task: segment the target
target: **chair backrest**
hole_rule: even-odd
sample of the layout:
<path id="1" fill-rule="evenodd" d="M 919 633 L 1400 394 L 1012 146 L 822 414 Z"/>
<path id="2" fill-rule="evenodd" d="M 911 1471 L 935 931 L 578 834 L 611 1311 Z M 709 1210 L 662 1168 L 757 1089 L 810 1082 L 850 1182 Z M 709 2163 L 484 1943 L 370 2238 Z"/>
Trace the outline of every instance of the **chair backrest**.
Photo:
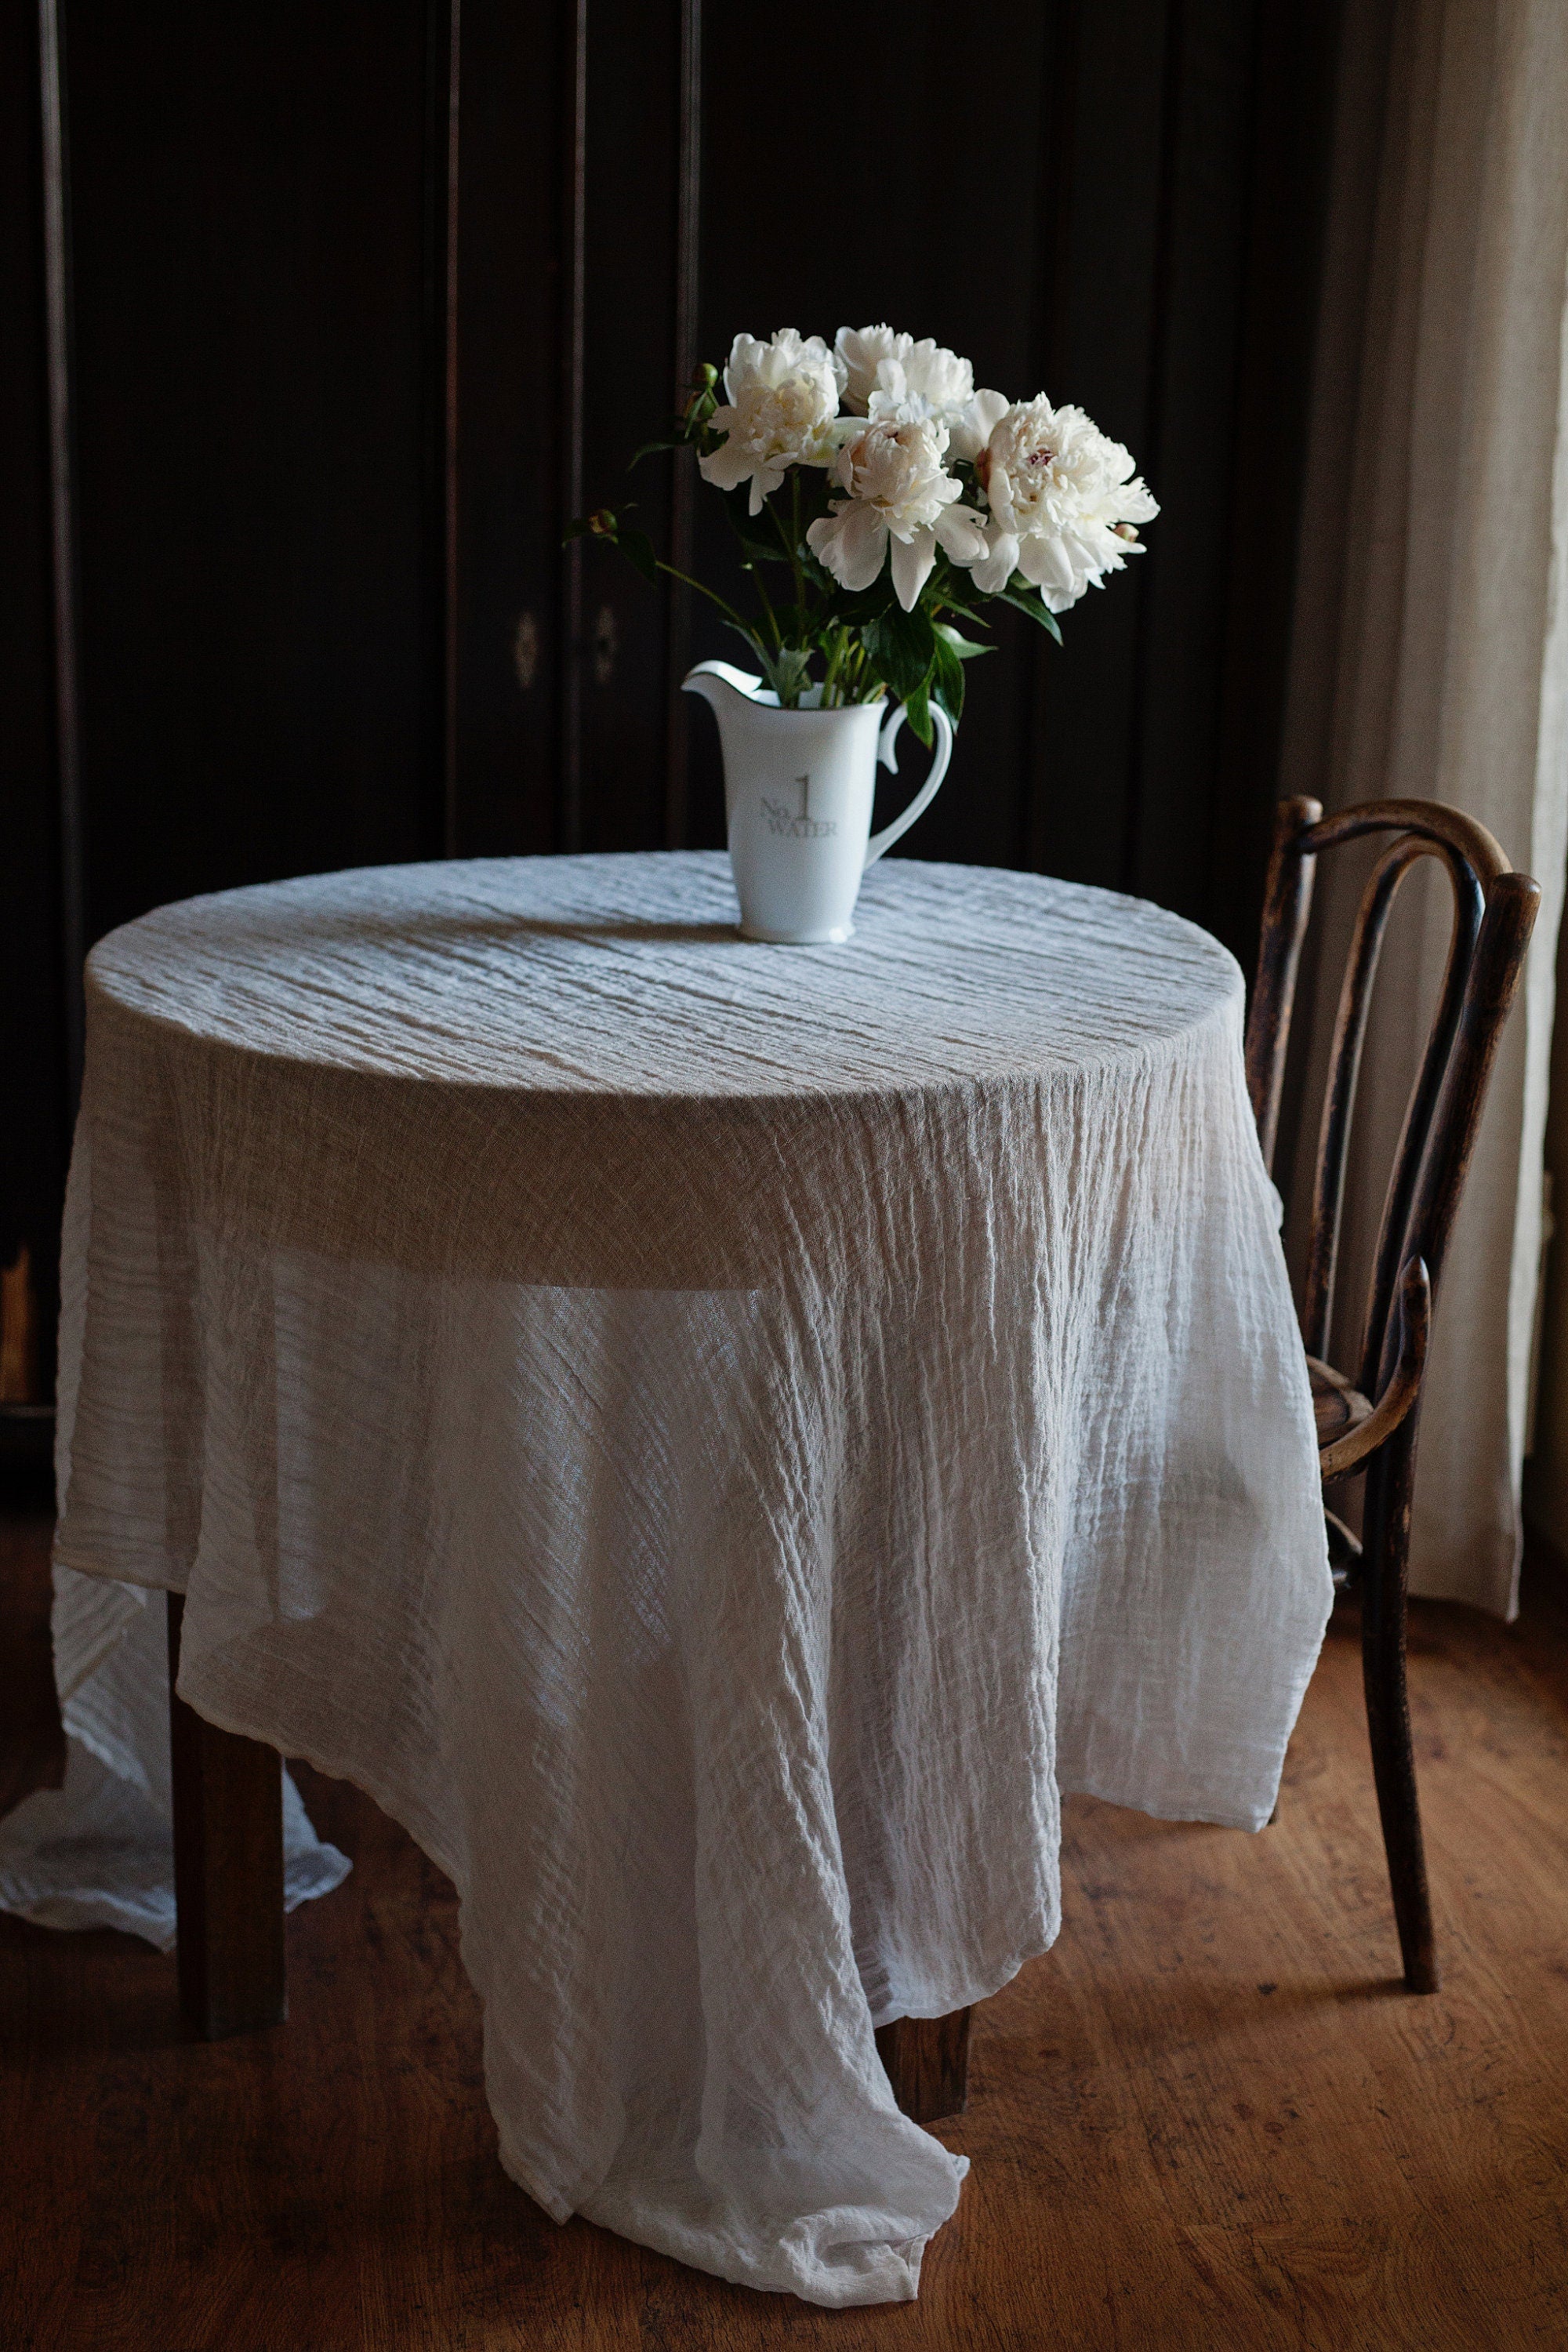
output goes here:
<path id="1" fill-rule="evenodd" d="M 1499 1037 L 1514 996 L 1540 899 L 1539 885 L 1511 866 L 1486 828 L 1441 803 L 1410 799 L 1363 803 L 1324 820 L 1320 803 L 1302 797 L 1279 803 L 1267 887 L 1258 971 L 1247 1030 L 1247 1078 L 1265 1161 L 1272 1169 L 1297 975 L 1319 855 L 1367 835 L 1391 835 L 1361 898 L 1339 1000 L 1320 1123 L 1301 1326 L 1308 1355 L 1323 1360 L 1329 1344 L 1349 1140 L 1373 981 L 1393 902 L 1405 876 L 1425 856 L 1436 857 L 1447 874 L 1454 899 L 1448 959 L 1426 1045 L 1409 1101 L 1385 1195 L 1357 1360 L 1345 1368 L 1363 1393 L 1376 1400 L 1394 1373 L 1398 1347 L 1396 1293 L 1403 1268 L 1423 1259 L 1435 1294 L 1467 1171 Z"/>

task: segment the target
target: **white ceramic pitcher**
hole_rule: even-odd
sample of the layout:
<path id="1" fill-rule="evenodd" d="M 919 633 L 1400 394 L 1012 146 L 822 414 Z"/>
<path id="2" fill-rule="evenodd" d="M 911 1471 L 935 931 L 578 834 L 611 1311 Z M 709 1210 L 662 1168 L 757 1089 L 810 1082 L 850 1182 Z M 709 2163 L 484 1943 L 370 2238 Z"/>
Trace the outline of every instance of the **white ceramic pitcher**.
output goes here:
<path id="1" fill-rule="evenodd" d="M 952 753 L 952 728 L 944 711 L 931 706 L 938 739 L 929 776 L 907 809 L 879 834 L 869 835 L 878 760 L 896 772 L 895 738 L 909 713 L 901 704 L 885 719 L 886 703 L 821 709 L 808 698 L 800 709 L 784 709 L 761 679 L 721 660 L 700 663 L 686 676 L 682 688 L 707 699 L 719 724 L 724 769 L 729 847 L 745 938 L 780 943 L 841 942 L 853 935 L 852 919 L 863 873 L 909 829 L 928 806 L 943 779 Z"/>

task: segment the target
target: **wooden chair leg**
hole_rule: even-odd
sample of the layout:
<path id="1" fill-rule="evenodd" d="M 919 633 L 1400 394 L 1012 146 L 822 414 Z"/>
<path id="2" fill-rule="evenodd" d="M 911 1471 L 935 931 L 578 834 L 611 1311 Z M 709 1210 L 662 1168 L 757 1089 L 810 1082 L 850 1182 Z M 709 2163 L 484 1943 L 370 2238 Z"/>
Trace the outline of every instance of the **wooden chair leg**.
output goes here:
<path id="1" fill-rule="evenodd" d="M 965 2008 L 936 2019 L 900 2019 L 876 2031 L 877 2046 L 900 2110 L 921 2126 L 962 2113 L 966 2106 L 970 2010 Z"/>
<path id="2" fill-rule="evenodd" d="M 168 1612 L 174 1835 L 180 2005 L 188 2031 L 198 2039 L 214 2040 L 277 2024 L 286 2015 L 281 1760 L 275 1749 L 214 1727 L 175 1696 L 184 1600 L 171 1593 Z"/>
<path id="3" fill-rule="evenodd" d="M 1362 1595 L 1363 1681 L 1373 1769 L 1406 1986 L 1414 1993 L 1435 1993 L 1438 1986 L 1434 1931 L 1424 1853 L 1407 1699 L 1405 1650 L 1406 1591 L 1415 1454 L 1414 1415 L 1371 1463 L 1365 1495 Z"/>

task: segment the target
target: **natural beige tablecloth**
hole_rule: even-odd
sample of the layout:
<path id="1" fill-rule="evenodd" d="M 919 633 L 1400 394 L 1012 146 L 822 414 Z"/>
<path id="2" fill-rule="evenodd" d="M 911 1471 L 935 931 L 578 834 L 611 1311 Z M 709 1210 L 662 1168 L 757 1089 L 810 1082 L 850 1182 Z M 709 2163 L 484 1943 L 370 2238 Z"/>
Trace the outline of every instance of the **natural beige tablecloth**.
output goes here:
<path id="1" fill-rule="evenodd" d="M 983 1999 L 1057 1934 L 1058 1790 L 1085 1790 L 1168 1816 L 1261 1825 L 1330 1605 L 1310 1395 L 1240 1065 L 1241 977 L 1211 939 L 1152 907 L 1023 875 L 890 860 L 870 875 L 848 945 L 786 950 L 741 942 L 724 861 L 700 855 L 471 862 L 380 869 L 236 892 L 162 910 L 102 941 L 89 961 L 88 1071 L 67 1216 L 60 1571 L 187 1591 L 181 1690 L 206 1716 L 354 1780 L 406 1825 L 458 1885 L 503 2163 L 552 2215 L 578 2212 L 728 2277 L 838 2305 L 908 2297 L 965 2168 L 893 2107 L 872 2026 Z"/>

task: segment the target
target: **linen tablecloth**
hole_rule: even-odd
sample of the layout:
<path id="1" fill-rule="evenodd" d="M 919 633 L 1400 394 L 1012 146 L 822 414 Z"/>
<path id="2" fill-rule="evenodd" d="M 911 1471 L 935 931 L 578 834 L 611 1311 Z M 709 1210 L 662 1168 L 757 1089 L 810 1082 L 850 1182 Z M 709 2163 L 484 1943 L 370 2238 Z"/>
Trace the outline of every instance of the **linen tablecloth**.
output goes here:
<path id="1" fill-rule="evenodd" d="M 460 1889 L 465 1960 L 484 2003 L 487 2083 L 506 2168 L 555 2218 L 575 2211 L 727 2277 L 838 2305 L 912 2296 L 924 2243 L 957 2202 L 964 2164 L 895 2109 L 872 2028 L 983 2000 L 1058 1933 L 1059 1791 L 1079 1789 L 1167 1816 L 1261 1826 L 1331 1605 L 1308 1383 L 1241 1070 L 1241 975 L 1212 939 L 1150 906 L 1025 875 L 892 860 L 870 874 L 849 944 L 785 950 L 740 941 L 723 859 L 683 855 L 462 862 L 353 873 L 191 900 L 116 931 L 89 959 L 88 1062 L 66 1230 L 59 1571 L 185 1591 L 181 1693 L 211 1719 L 353 1779 L 406 1826 Z"/>
<path id="2" fill-rule="evenodd" d="M 177 1942 L 169 1724 L 167 1612 L 159 1596 L 131 1585 L 57 1569 L 52 1637 L 68 1758 L 62 1786 L 32 1794 L 0 1820 L 0 1909 L 55 1929 L 110 1927 L 137 1935 L 166 1952 Z M 350 1871 L 349 1860 L 313 1832 L 291 1774 L 282 1773 L 285 1909 L 335 1889 Z"/>

